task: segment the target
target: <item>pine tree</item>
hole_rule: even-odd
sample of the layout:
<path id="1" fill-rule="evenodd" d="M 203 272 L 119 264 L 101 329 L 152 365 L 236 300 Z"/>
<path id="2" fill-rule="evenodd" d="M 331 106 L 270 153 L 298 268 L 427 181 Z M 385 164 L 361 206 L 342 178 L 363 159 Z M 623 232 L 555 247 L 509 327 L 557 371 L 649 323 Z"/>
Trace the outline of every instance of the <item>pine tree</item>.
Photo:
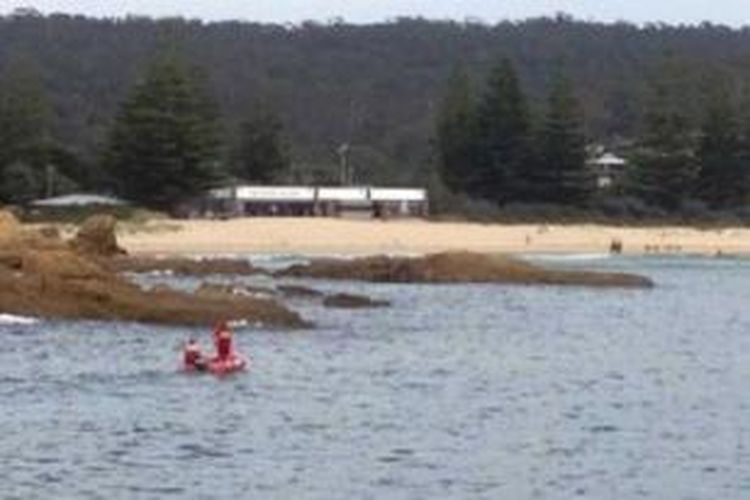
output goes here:
<path id="1" fill-rule="evenodd" d="M 279 180 L 279 175 L 289 169 L 290 163 L 287 145 L 283 137 L 283 125 L 278 115 L 259 104 L 248 118 L 240 126 L 238 142 L 233 155 L 233 165 L 232 172 L 237 178 L 247 181 L 268 184 Z"/>
<path id="2" fill-rule="evenodd" d="M 739 207 L 744 200 L 745 194 L 745 181 L 741 156 L 741 146 L 737 116 L 732 100 L 731 89 L 726 78 L 711 78 L 708 87 L 698 155 L 700 168 L 697 181 L 697 193 L 700 199 L 712 208 L 724 209 Z"/>
<path id="3" fill-rule="evenodd" d="M 452 191 L 456 193 L 467 191 L 472 183 L 470 179 L 475 175 L 474 171 L 477 154 L 476 148 L 477 142 L 477 127 L 470 81 L 463 69 L 457 68 L 453 74 L 437 118 L 436 135 L 436 148 L 439 173 L 445 185 Z"/>
<path id="4" fill-rule="evenodd" d="M 476 172 L 470 179 L 469 192 L 474 195 L 500 203 L 524 199 L 529 187 L 528 169 L 530 158 L 530 137 L 531 133 L 530 116 L 525 95 L 522 91 L 514 68 L 509 59 L 503 59 L 494 69 L 489 78 L 488 88 L 478 107 L 477 118 L 478 122 L 478 153 Z"/>
<path id="5" fill-rule="evenodd" d="M 23 204 L 33 200 L 41 196 L 44 191 L 44 179 L 39 170 L 28 164 L 17 160 L 4 166 L 0 175 L 0 199 L 6 202 L 14 204 Z"/>
<path id="6" fill-rule="evenodd" d="M 737 194 L 737 200 L 740 205 L 747 205 L 750 201 L 750 85 L 746 85 L 743 89 L 743 91 L 738 119 L 738 132 L 739 136 L 738 159 L 737 177 L 735 180 L 735 186 L 738 190 Z"/>
<path id="7" fill-rule="evenodd" d="M 49 146 L 49 112 L 42 83 L 32 64 L 24 60 L 14 60 L 8 67 L 0 80 L 0 199 L 16 203 L 30 200 L 42 194 L 43 177 L 46 166 Z"/>
<path id="8" fill-rule="evenodd" d="M 49 132 L 49 109 L 44 94 L 44 89 L 40 79 L 31 65 L 25 61 L 14 61 L 4 73 L 0 83 L 0 165 L 13 161 L 29 160 L 25 157 L 31 151 L 43 144 Z"/>
<path id="9" fill-rule="evenodd" d="M 695 153 L 694 128 L 684 101 L 686 93 L 684 68 L 673 61 L 667 61 L 651 84 L 650 96 L 644 120 L 644 132 L 637 151 L 633 159 L 633 166 L 628 184 L 628 191 L 653 206 L 669 211 L 679 210 L 691 197 L 695 190 L 695 182 L 698 171 L 698 165 Z"/>
<path id="10" fill-rule="evenodd" d="M 585 140 L 581 107 L 576 97 L 571 83 L 559 68 L 550 87 L 546 113 L 540 133 L 539 142 L 540 154 L 537 181 L 537 193 L 538 201 L 567 205 L 581 206 L 586 204 L 591 198 L 595 185 L 592 173 L 586 164 Z"/>
<path id="11" fill-rule="evenodd" d="M 106 158 L 108 170 L 120 195 L 132 201 L 151 207 L 170 210 L 200 194 L 215 183 L 219 175 L 219 145 L 216 108 L 208 93 L 204 79 L 198 71 L 189 67 L 174 55 L 160 59 L 152 64 L 141 81 L 136 83 L 130 95 L 122 105 L 111 132 Z"/>

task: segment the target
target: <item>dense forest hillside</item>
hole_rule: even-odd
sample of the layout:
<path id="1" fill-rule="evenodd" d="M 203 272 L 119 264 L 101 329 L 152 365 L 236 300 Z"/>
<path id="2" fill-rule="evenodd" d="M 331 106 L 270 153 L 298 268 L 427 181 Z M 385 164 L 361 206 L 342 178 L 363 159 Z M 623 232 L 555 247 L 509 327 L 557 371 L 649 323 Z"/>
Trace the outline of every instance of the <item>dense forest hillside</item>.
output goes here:
<path id="1" fill-rule="evenodd" d="M 209 78 L 210 87 L 220 107 L 223 130 L 229 136 L 251 106 L 259 100 L 277 111 L 282 120 L 292 149 L 293 164 L 301 180 L 334 176 L 337 147 L 344 142 L 352 143 L 352 158 L 361 182 L 397 183 L 422 181 L 429 162 L 435 119 L 451 73 L 460 64 L 479 88 L 491 67 L 503 56 L 512 60 L 531 99 L 532 114 L 542 100 L 555 66 L 564 63 L 584 109 L 585 126 L 589 139 L 606 143 L 635 135 L 641 125 L 647 84 L 667 57 L 680 63 L 686 82 L 684 104 L 687 108 L 700 101 L 702 75 L 716 69 L 739 80 L 750 77 L 750 31 L 710 25 L 691 27 L 613 25 L 583 22 L 563 17 L 493 25 L 405 19 L 383 24 L 360 26 L 337 23 L 288 26 L 230 22 L 209 24 L 177 19 L 156 21 L 144 18 L 100 20 L 68 16 L 11 15 L 0 19 L 0 71 L 22 63 L 39 75 L 52 110 L 53 134 L 90 165 L 97 165 L 101 148 L 118 107 L 141 72 L 160 50 L 177 47 L 189 60 L 201 66 Z"/>

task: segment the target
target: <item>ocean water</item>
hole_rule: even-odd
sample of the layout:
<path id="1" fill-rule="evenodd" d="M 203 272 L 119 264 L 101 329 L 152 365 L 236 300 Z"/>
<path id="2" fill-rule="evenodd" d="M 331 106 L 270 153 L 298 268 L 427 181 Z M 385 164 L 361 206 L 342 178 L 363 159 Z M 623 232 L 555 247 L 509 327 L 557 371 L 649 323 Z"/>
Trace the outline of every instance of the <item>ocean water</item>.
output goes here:
<path id="1" fill-rule="evenodd" d="M 189 335 L 199 335 L 207 345 L 210 331 L 92 322 L 33 321 L 4 316 L 0 322 L 0 499 L 126 498 L 399 499 L 747 499 L 750 489 L 750 261 L 697 258 L 547 258 L 547 264 L 630 271 L 649 275 L 658 283 L 654 290 L 595 290 L 548 287 L 379 285 L 300 281 L 326 291 L 353 291 L 393 301 L 392 308 L 361 311 L 328 310 L 304 300 L 291 304 L 318 325 L 313 331 L 274 332 L 248 328 L 237 331 L 238 349 L 253 358 L 250 372 L 222 379 L 179 372 L 180 343 Z M 147 278 L 189 287 L 195 282 L 162 276 Z"/>

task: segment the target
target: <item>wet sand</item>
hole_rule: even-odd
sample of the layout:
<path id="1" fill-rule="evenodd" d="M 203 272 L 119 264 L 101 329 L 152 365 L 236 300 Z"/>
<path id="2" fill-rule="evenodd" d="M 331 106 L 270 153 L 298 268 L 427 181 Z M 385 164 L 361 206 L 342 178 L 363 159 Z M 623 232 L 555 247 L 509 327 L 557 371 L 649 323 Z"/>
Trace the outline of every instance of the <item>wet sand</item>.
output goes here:
<path id="1" fill-rule="evenodd" d="M 261 253 L 324 254 L 358 255 L 387 253 L 392 254 L 424 253 L 458 250 L 492 253 L 608 253 L 613 241 L 622 242 L 622 252 L 628 254 L 693 254 L 716 255 L 750 254 L 750 228 L 705 229 L 682 227 L 635 228 L 592 225 L 511 225 L 420 221 L 416 220 L 394 221 L 350 220 L 315 218 L 247 218 L 222 221 L 195 220 L 187 221 L 153 221 L 147 224 L 122 226 L 118 237 L 122 246 L 132 254 L 152 255 L 157 254 L 174 255 Z"/>

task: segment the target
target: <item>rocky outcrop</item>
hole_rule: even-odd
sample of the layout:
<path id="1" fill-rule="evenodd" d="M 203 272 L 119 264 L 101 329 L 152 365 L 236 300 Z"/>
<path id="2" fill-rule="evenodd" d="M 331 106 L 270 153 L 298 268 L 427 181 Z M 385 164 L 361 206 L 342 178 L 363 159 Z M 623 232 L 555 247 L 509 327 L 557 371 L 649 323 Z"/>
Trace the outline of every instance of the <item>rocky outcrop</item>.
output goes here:
<path id="1" fill-rule="evenodd" d="M 379 256 L 348 260 L 322 259 L 305 264 L 292 266 L 275 274 L 285 277 L 300 277 L 392 283 L 491 283 L 559 285 L 602 287 L 623 287 L 646 288 L 653 286 L 653 282 L 648 278 L 632 274 L 548 269 L 510 257 L 462 252 L 435 254 L 417 258 Z"/>
<path id="2" fill-rule="evenodd" d="M 72 249 L 78 253 L 97 258 L 100 265 L 113 272 L 133 272 L 137 273 L 166 272 L 178 275 L 204 276 L 209 275 L 251 275 L 265 272 L 253 266 L 249 262 L 237 259 L 228 259 L 220 258 L 214 259 L 162 258 L 134 257 L 127 256 L 125 251 L 118 245 L 116 234 L 116 219 L 109 215 L 96 215 L 85 221 L 74 238 L 70 243 Z"/>
<path id="3" fill-rule="evenodd" d="M 102 251 L 113 246 L 94 246 L 83 249 L 79 243 L 72 245 L 38 234 L 27 234 L 4 214 L 0 231 L 0 312 L 43 317 L 135 321 L 154 323 L 196 325 L 209 325 L 219 320 L 242 320 L 271 327 L 296 328 L 307 326 L 306 322 L 296 313 L 269 299 L 230 294 L 198 295 L 173 290 L 168 287 L 158 287 L 151 290 L 144 290 L 101 264 Z"/>
<path id="4" fill-rule="evenodd" d="M 118 283 L 122 280 L 115 279 L 95 263 L 86 259 L 80 255 L 65 249 L 46 250 L 32 249 L 26 249 L 20 253 L 21 263 L 19 270 L 22 274 L 42 277 L 47 280 L 76 281 L 104 281 Z"/>
<path id="5" fill-rule="evenodd" d="M 331 308 L 358 309 L 365 308 L 371 308 L 386 307 L 390 306 L 390 302 L 382 300 L 378 300 L 363 296 L 350 294 L 340 293 L 326 296 L 323 301 L 323 306 Z"/>
<path id="6" fill-rule="evenodd" d="M 10 250 L 22 248 L 47 249 L 58 249 L 67 248 L 67 246 L 60 237 L 58 232 L 52 233 L 48 227 L 29 229 L 24 228 L 12 212 L 0 210 L 0 253 L 4 254 L 8 254 Z"/>
<path id="7" fill-rule="evenodd" d="M 21 225 L 14 215 L 9 211 L 2 210 L 4 211 L 0 211 L 0 243 L 6 244 L 15 240 L 18 238 L 21 232 Z"/>
<path id="8" fill-rule="evenodd" d="M 220 319 L 242 320 L 274 327 L 297 328 L 307 325 L 297 314 L 274 301 L 236 296 L 196 296 L 160 287 L 151 291 L 145 291 L 127 282 L 93 279 L 62 279 L 40 275 L 21 275 L 0 269 L 0 310 L 13 314 L 76 319 L 92 319 L 134 321 L 153 323 L 193 325 L 210 325 Z"/>
<path id="9" fill-rule="evenodd" d="M 88 255 L 102 257 L 111 257 L 117 255 L 124 255 L 126 252 L 118 246 L 115 230 L 117 221 L 112 215 L 97 215 L 86 219 L 71 242 L 72 248 L 77 252 Z"/>

